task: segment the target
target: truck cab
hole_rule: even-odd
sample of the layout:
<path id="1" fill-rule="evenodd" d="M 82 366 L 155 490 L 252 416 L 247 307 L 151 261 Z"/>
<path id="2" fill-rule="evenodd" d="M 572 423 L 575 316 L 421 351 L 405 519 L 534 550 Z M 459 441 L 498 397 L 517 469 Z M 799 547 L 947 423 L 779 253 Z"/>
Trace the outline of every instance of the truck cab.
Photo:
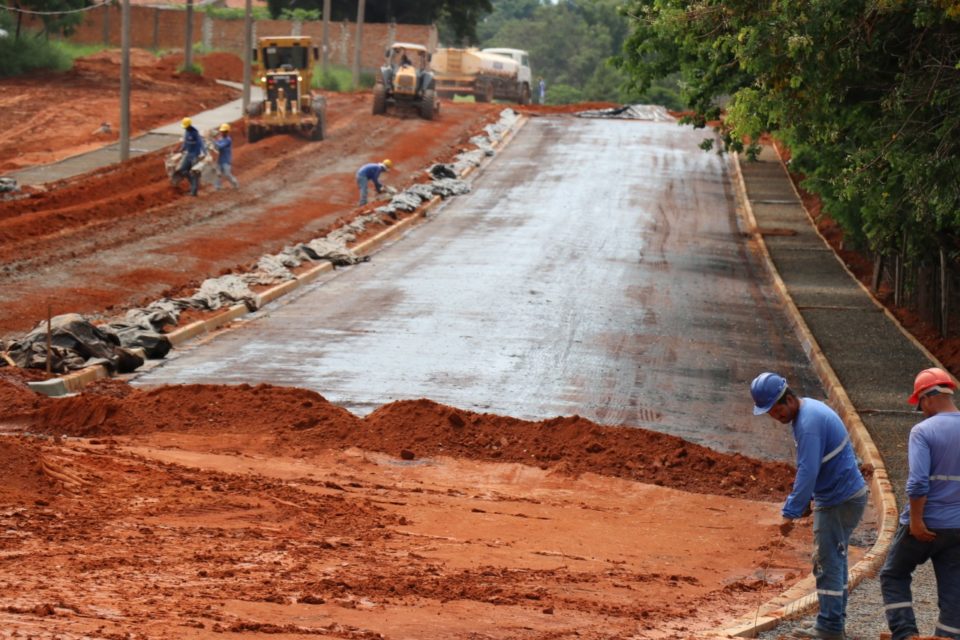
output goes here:
<path id="1" fill-rule="evenodd" d="M 529 62 L 529 55 L 527 51 L 509 48 L 486 48 L 481 50 L 483 52 L 502 56 L 510 58 L 519 64 L 518 81 L 528 86 L 532 86 L 532 74 Z"/>

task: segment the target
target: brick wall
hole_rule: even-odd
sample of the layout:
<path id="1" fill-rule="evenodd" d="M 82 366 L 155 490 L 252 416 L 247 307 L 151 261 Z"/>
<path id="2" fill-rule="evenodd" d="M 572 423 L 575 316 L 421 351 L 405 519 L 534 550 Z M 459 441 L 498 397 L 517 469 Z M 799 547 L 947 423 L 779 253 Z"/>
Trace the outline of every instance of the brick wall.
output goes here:
<path id="1" fill-rule="evenodd" d="M 131 47 L 150 49 L 183 49 L 185 34 L 186 11 L 179 9 L 131 6 Z M 433 25 L 419 25 L 366 23 L 361 38 L 361 68 L 372 71 L 380 66 L 385 48 L 395 40 L 421 44 L 432 50 L 437 47 L 437 31 Z M 209 50 L 228 51 L 243 55 L 244 21 L 212 18 L 196 10 L 193 14 L 193 37 L 195 44 L 202 44 Z M 104 44 L 115 47 L 120 47 L 121 8 L 104 4 L 103 8 L 86 12 L 84 21 L 69 39 L 74 42 L 88 44 Z M 356 24 L 351 22 L 331 22 L 330 26 L 329 59 L 333 65 L 352 66 Z M 259 35 L 310 35 L 318 46 L 322 44 L 323 22 L 298 23 L 282 20 L 254 21 L 254 39 Z M 27 26 L 39 28 L 39 20 L 24 20 Z"/>

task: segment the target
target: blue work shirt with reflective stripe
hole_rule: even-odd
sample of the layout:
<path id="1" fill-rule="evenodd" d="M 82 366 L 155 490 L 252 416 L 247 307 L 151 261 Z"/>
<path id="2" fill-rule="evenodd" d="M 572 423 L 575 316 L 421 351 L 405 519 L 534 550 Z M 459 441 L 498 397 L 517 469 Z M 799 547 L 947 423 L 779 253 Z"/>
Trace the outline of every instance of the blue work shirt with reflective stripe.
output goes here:
<path id="1" fill-rule="evenodd" d="M 947 529 L 960 528 L 960 413 L 938 413 L 912 427 L 908 442 L 909 473 L 906 484 L 907 495 L 913 498 L 926 496 L 923 519 L 927 527 L 933 529 Z M 909 524 L 910 506 L 908 502 L 900 517 L 900 523 Z"/>
<path id="2" fill-rule="evenodd" d="M 379 177 L 386 167 L 381 163 L 370 163 L 362 166 L 358 171 L 356 175 L 358 179 L 363 178 L 372 181 L 378 191 L 382 189 L 382 186 L 379 181 Z"/>
<path id="3" fill-rule="evenodd" d="M 793 519 L 801 517 L 812 497 L 817 507 L 828 507 L 840 504 L 862 490 L 865 486 L 847 430 L 838 415 L 823 402 L 809 398 L 801 398 L 799 411 L 793 422 L 793 434 L 797 449 L 797 471 L 792 492 L 788 497 L 782 510 L 782 516 Z"/>
<path id="4" fill-rule="evenodd" d="M 182 145 L 182 150 L 187 153 L 199 156 L 204 155 L 204 147 L 202 137 L 197 129 L 191 125 L 185 129 Z"/>
<path id="5" fill-rule="evenodd" d="M 218 152 L 218 164 L 222 165 L 227 164 L 232 164 L 232 138 L 229 136 L 224 136 L 214 140 L 214 145 Z"/>

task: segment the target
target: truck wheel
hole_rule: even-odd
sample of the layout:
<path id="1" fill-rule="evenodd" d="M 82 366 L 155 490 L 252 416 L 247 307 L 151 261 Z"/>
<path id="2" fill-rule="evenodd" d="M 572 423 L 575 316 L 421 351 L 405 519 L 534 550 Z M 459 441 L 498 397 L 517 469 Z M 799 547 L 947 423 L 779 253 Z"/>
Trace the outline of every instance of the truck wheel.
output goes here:
<path id="1" fill-rule="evenodd" d="M 521 88 L 520 93 L 519 100 L 519 104 L 524 105 L 529 104 L 531 95 L 530 88 L 528 84 L 524 83 Z"/>
<path id="2" fill-rule="evenodd" d="M 374 88 L 373 93 L 373 104 L 372 113 L 375 115 L 381 115 L 386 113 L 386 90 L 385 86 L 381 84 L 377 84 Z"/>
<path id="3" fill-rule="evenodd" d="M 423 119 L 430 120 L 434 120 L 436 101 L 436 96 L 434 90 L 428 90 L 423 92 L 423 93 L 420 105 L 420 114 Z"/>
<path id="4" fill-rule="evenodd" d="M 494 87 L 492 82 L 490 83 L 486 83 L 482 86 L 478 88 L 479 90 L 476 95 L 476 101 L 486 103 L 492 102 L 494 98 Z"/>

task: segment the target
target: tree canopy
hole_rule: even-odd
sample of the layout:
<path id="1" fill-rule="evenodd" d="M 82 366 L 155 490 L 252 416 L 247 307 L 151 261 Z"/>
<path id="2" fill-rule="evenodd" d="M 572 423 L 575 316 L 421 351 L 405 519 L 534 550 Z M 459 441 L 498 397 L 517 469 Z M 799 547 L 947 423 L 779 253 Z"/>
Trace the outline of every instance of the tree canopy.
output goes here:
<path id="1" fill-rule="evenodd" d="M 491 0 L 365 0 L 365 21 L 377 23 L 394 22 L 412 24 L 430 24 L 443 20 L 461 39 L 476 39 L 475 27 L 481 17 L 492 10 Z M 272 16 L 277 19 L 285 9 L 301 9 L 322 11 L 323 0 L 268 0 L 268 7 Z M 330 20 L 350 21 L 357 20 L 358 0 L 332 0 Z"/>
<path id="2" fill-rule="evenodd" d="M 944 248 L 956 252 L 960 242 L 960 3 L 947 0 L 924 2 L 905 0 L 823 0 L 807 2 L 792 0 L 696 0 L 629 0 L 627 8 L 632 30 L 619 63 L 639 89 L 668 74 L 680 74 L 685 104 L 694 112 L 694 123 L 701 125 L 720 116 L 720 105 L 726 105 L 722 135 L 725 149 L 743 150 L 743 139 L 756 140 L 767 131 L 785 142 L 792 151 L 791 169 L 805 176 L 804 187 L 821 196 L 827 211 L 840 222 L 848 237 L 880 252 L 908 242 L 907 253 L 919 257 Z"/>

